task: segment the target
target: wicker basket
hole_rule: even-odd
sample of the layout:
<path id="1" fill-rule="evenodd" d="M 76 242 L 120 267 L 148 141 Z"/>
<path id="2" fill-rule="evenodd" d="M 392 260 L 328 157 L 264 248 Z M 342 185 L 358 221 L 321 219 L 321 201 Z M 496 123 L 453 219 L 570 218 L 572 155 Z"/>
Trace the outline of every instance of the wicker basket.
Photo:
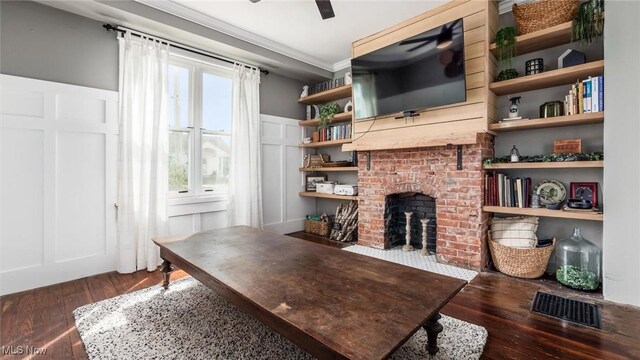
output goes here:
<path id="1" fill-rule="evenodd" d="M 541 30 L 573 20 L 578 9 L 579 0 L 542 0 L 534 2 L 520 5 L 513 4 L 513 13 L 515 20 L 518 35 L 521 35 Z"/>
<path id="2" fill-rule="evenodd" d="M 331 229 L 331 223 L 329 222 L 309 220 L 305 220 L 304 225 L 304 231 L 308 233 L 315 234 L 326 237 L 328 237 Z"/>
<path id="3" fill-rule="evenodd" d="M 512 276 L 522 278 L 537 278 L 543 275 L 549 262 L 550 257 L 554 250 L 556 245 L 556 241 L 554 237 L 552 245 L 547 247 L 526 249 L 509 247 L 501 244 L 492 240 L 491 236 L 489 233 L 488 241 L 492 259 L 495 266 L 502 273 Z"/>

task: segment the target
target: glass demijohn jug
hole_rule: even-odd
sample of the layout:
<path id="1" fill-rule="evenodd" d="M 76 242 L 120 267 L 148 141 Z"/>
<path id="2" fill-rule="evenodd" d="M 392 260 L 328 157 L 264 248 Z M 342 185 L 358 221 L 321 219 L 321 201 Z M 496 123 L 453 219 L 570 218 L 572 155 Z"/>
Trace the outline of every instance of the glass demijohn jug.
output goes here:
<path id="1" fill-rule="evenodd" d="M 594 244 L 582 237 L 581 228 L 575 228 L 572 236 L 559 241 L 556 250 L 556 279 L 562 284 L 569 287 L 580 290 L 594 290 L 598 288 L 601 280 L 601 250 Z"/>

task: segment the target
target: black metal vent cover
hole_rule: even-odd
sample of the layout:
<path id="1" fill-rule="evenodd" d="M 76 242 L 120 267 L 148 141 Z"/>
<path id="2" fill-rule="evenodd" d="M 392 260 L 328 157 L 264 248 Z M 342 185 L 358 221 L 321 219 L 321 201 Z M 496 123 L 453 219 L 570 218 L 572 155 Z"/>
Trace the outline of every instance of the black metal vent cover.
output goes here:
<path id="1" fill-rule="evenodd" d="M 532 311 L 553 317 L 588 326 L 601 329 L 599 309 L 597 305 L 541 292 L 537 292 L 534 299 L 532 307 Z"/>

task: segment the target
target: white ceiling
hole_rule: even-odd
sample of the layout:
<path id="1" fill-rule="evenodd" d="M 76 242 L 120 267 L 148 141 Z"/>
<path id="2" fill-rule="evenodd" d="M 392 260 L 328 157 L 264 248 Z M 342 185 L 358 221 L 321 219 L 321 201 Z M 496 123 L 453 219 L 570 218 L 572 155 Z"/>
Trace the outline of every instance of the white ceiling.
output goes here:
<path id="1" fill-rule="evenodd" d="M 349 65 L 352 42 L 375 33 L 448 2 L 448 0 L 376 0 L 331 0 L 336 17 L 322 21 L 314 0 L 262 0 L 256 4 L 246 0 L 134 0 L 155 8 L 242 39 L 252 43 L 330 71 L 336 71 Z"/>

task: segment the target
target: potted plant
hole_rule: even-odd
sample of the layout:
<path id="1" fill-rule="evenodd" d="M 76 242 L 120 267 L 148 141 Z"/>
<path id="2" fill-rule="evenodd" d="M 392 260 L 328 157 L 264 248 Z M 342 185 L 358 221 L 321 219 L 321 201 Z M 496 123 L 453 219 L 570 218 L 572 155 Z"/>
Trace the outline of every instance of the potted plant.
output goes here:
<path id="1" fill-rule="evenodd" d="M 318 129 L 322 129 L 326 127 L 330 124 L 333 119 L 333 116 L 339 112 L 340 112 L 340 106 L 336 103 L 332 103 L 323 106 L 320 110 L 318 116 L 320 119 L 318 125 Z"/>
<path id="2" fill-rule="evenodd" d="M 512 60 L 516 55 L 516 31 L 514 27 L 506 27 L 499 29 L 496 33 L 495 41 L 497 50 L 497 57 L 500 62 L 505 65 L 509 67 L 512 65 Z"/>
<path id="3" fill-rule="evenodd" d="M 497 80 L 500 81 L 506 80 L 518 77 L 518 73 L 515 69 L 511 68 L 512 60 L 516 55 L 516 31 L 514 27 L 504 27 L 497 31 L 495 40 L 497 52 L 497 57 L 501 64 L 508 68 L 501 71 L 497 76 Z"/>
<path id="4" fill-rule="evenodd" d="M 579 41 L 583 44 L 589 45 L 603 33 L 603 22 L 604 18 L 603 14 L 604 10 L 604 0 L 588 0 L 579 6 L 576 16 L 573 22 L 572 31 L 572 41 Z"/>

